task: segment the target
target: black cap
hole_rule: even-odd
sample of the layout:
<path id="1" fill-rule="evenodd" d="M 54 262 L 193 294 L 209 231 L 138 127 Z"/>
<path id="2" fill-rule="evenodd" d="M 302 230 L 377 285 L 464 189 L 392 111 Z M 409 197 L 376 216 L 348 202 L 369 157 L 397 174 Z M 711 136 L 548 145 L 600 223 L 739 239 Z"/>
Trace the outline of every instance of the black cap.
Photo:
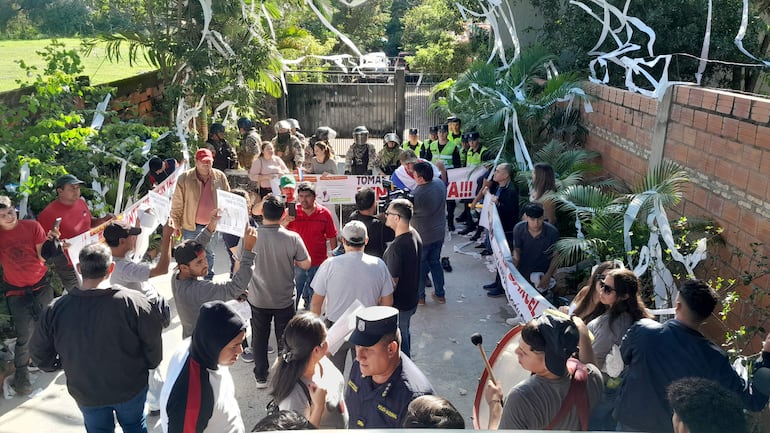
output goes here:
<path id="1" fill-rule="evenodd" d="M 544 314 L 538 318 L 534 319 L 534 324 L 538 331 L 542 336 L 545 342 L 545 348 L 544 348 L 546 368 L 554 374 L 560 377 L 565 376 L 567 369 L 567 360 L 578 350 L 579 332 L 576 325 L 569 319 Z"/>
<path id="2" fill-rule="evenodd" d="M 108 243 L 109 244 L 117 244 L 120 239 L 127 238 L 132 235 L 138 235 L 141 233 L 141 229 L 137 227 L 129 225 L 127 221 L 123 220 L 113 220 L 104 228 L 103 236 Z"/>
<path id="3" fill-rule="evenodd" d="M 538 203 L 529 203 L 526 207 L 524 211 L 525 215 L 531 218 L 541 218 L 544 214 L 544 209 L 542 205 Z"/>
<path id="4" fill-rule="evenodd" d="M 447 124 L 443 124 L 439 126 L 439 132 L 448 132 L 448 126 Z"/>
<path id="5" fill-rule="evenodd" d="M 356 328 L 347 341 L 358 346 L 370 347 L 376 344 L 383 336 L 391 333 L 395 333 L 398 328 L 398 310 L 392 307 L 380 306 L 375 306 L 362 309 L 356 315 Z"/>
<path id="6" fill-rule="evenodd" d="M 176 247 L 173 252 L 174 258 L 178 265 L 186 265 L 197 258 L 205 254 L 205 249 L 202 244 L 194 240 L 187 240 Z"/>
<path id="7" fill-rule="evenodd" d="M 437 133 L 439 129 L 439 126 L 435 125 L 437 126 L 433 126 L 429 127 L 429 133 Z"/>
<path id="8" fill-rule="evenodd" d="M 154 156 L 149 160 L 148 165 L 150 171 L 155 172 L 161 169 L 163 165 L 163 160 L 156 156 Z"/>
<path id="9" fill-rule="evenodd" d="M 479 140 L 480 136 L 480 135 L 478 132 L 474 131 L 467 133 L 468 140 L 471 141 Z"/>
<path id="10" fill-rule="evenodd" d="M 66 185 L 77 184 L 83 184 L 85 183 L 73 175 L 69 174 L 60 176 L 56 181 L 55 186 L 56 189 L 62 188 Z"/>
<path id="11" fill-rule="evenodd" d="M 412 135 L 417 135 L 418 133 L 418 129 L 416 128 L 410 128 L 409 130 L 409 134 Z"/>

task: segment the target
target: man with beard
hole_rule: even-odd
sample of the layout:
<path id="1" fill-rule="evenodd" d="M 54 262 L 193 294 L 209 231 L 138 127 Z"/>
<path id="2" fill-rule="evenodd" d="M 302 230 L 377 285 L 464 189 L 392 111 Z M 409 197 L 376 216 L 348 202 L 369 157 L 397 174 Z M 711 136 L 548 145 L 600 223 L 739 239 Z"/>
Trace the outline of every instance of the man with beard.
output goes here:
<path id="1" fill-rule="evenodd" d="M 374 146 L 368 142 L 369 132 L 365 126 L 358 126 L 353 130 L 354 142 L 346 152 L 344 171 L 345 175 L 372 175 L 375 167 L 376 159 L 376 152 Z"/>
<path id="2" fill-rule="evenodd" d="M 282 158 L 288 169 L 292 171 L 302 166 L 304 159 L 304 151 L 302 143 L 298 138 L 291 133 L 291 124 L 285 120 L 281 120 L 275 125 L 277 135 L 273 138 L 272 142 L 276 155 Z"/>

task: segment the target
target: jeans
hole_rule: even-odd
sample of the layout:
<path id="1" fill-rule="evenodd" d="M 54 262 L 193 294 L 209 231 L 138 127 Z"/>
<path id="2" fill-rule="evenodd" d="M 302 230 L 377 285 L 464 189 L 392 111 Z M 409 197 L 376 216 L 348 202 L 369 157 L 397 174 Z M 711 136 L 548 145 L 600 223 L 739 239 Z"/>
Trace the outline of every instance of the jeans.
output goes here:
<path id="1" fill-rule="evenodd" d="M 44 285 L 39 290 L 28 295 L 8 296 L 7 299 L 8 305 L 16 332 L 16 339 L 14 364 L 17 370 L 22 370 L 26 371 L 30 358 L 29 349 L 29 343 L 36 323 L 43 308 L 50 304 L 53 299 L 53 291 L 45 277 L 37 285 Z M 17 288 L 4 283 L 9 290 L 17 290 Z"/>
<path id="2" fill-rule="evenodd" d="M 300 298 L 304 298 L 306 300 L 305 309 L 309 309 L 313 294 L 314 293 L 311 286 L 312 281 L 319 267 L 320 266 L 311 266 L 307 271 L 295 265 L 295 282 L 297 294 L 295 303 L 295 307 L 299 305 Z"/>
<path id="3" fill-rule="evenodd" d="M 399 327 L 401 334 L 402 338 L 401 351 L 409 357 L 411 358 L 411 342 L 410 329 L 409 331 L 411 317 L 416 313 L 416 307 L 409 310 L 399 310 Z"/>
<path id="4" fill-rule="evenodd" d="M 425 299 L 425 286 L 428 273 L 432 274 L 433 282 L 434 292 L 437 297 L 445 297 L 444 284 L 444 273 L 440 261 L 440 255 L 443 244 L 443 240 L 424 245 L 421 253 L 420 270 L 420 276 L 418 289 L 419 299 Z"/>
<path id="5" fill-rule="evenodd" d="M 208 267 L 209 272 L 205 279 L 210 280 L 213 278 L 214 274 L 213 268 L 215 259 L 215 249 L 217 244 L 218 234 L 215 232 L 211 237 L 209 244 L 205 248 Z M 202 230 L 206 228 L 206 225 L 196 224 L 196 228 L 194 231 L 182 229 L 183 240 L 195 239 Z"/>
<path id="6" fill-rule="evenodd" d="M 121 426 L 124 433 L 147 433 L 146 419 L 144 412 L 144 408 L 147 392 L 146 386 L 138 395 L 126 402 L 109 405 L 92 407 L 79 406 L 83 416 L 87 433 L 112 433 L 116 430 L 114 420 L 116 416 L 118 421 Z"/>
<path id="7" fill-rule="evenodd" d="M 263 381 L 267 380 L 269 370 L 269 366 L 267 352 L 271 321 L 274 321 L 275 333 L 279 357 L 283 350 L 283 336 L 286 326 L 295 313 L 295 306 L 291 306 L 283 309 L 268 309 L 251 306 L 252 318 L 251 317 L 252 335 L 252 353 L 254 357 L 254 372 L 255 378 L 259 381 Z"/>

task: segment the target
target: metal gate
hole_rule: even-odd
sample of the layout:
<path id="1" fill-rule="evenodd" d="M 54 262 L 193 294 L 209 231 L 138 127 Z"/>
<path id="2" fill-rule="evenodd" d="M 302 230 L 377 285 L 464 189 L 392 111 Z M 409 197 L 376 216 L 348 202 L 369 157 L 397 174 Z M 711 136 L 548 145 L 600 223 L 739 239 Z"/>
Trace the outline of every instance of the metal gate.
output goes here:
<path id="1" fill-rule="evenodd" d="M 428 76 L 423 76 L 406 83 L 405 100 L 405 117 L 404 128 L 401 132 L 405 138 L 409 128 L 417 128 L 420 140 L 424 140 L 428 138 L 429 127 L 445 123 L 446 117 L 436 111 L 431 113 L 429 108 L 433 100 L 432 99 L 430 93 L 432 86 L 437 83 Z"/>
<path id="2" fill-rule="evenodd" d="M 381 139 L 386 133 L 404 130 L 404 92 L 405 86 L 403 69 L 365 77 L 355 74 L 347 74 L 331 72 L 321 72 L 295 71 L 287 74 L 288 88 L 287 96 L 280 101 L 279 106 L 282 116 L 297 119 L 303 127 L 306 135 L 312 135 L 317 126 L 328 126 L 337 131 L 338 137 L 332 142 L 336 155 L 344 155 L 352 139 L 352 131 L 356 126 L 365 125 L 370 132 L 370 141 L 379 149 L 383 143 Z"/>

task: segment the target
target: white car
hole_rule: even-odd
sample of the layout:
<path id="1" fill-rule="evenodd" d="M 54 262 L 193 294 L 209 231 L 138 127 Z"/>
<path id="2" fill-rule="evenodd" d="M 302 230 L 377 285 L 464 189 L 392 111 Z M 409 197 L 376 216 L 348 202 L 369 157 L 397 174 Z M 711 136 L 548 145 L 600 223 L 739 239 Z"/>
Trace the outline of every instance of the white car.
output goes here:
<path id="1" fill-rule="evenodd" d="M 384 73 L 389 70 L 389 60 L 387 56 L 384 52 L 373 52 L 361 56 L 359 60 L 359 65 L 355 67 L 353 71 L 361 74 Z"/>

